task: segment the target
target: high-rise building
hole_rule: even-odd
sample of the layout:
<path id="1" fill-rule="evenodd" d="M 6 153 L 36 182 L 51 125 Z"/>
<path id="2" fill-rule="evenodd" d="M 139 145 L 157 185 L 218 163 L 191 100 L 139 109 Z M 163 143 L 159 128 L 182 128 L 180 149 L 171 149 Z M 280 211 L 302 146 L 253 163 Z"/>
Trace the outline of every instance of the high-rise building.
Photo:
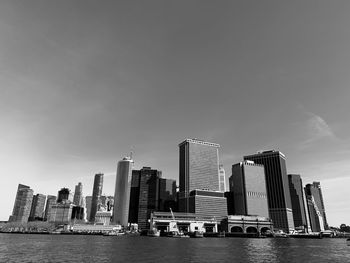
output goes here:
<path id="1" fill-rule="evenodd" d="M 223 165 L 219 165 L 219 191 L 224 192 L 226 192 L 226 180 L 225 171 Z"/>
<path id="2" fill-rule="evenodd" d="M 269 217 L 266 187 L 264 166 L 261 164 L 256 164 L 252 161 L 245 161 L 232 165 L 232 175 L 229 180 L 230 188 L 230 192 L 233 192 L 234 198 L 234 202 L 235 214 L 240 215 L 252 215 L 261 216 L 267 218 Z"/>
<path id="3" fill-rule="evenodd" d="M 289 185 L 286 167 L 286 159 L 283 153 L 278 151 L 272 150 L 268 151 L 259 152 L 256 154 L 244 156 L 244 160 L 249 160 L 253 161 L 258 164 L 263 164 L 265 169 L 265 177 L 266 181 L 268 205 L 270 218 L 271 218 L 276 229 L 281 229 L 288 232 L 294 229 L 294 225 L 292 208 L 289 187 Z"/>
<path id="4" fill-rule="evenodd" d="M 47 198 L 45 209 L 44 220 L 47 221 L 49 213 L 51 209 L 53 204 L 56 204 L 56 199 L 57 197 L 52 195 L 48 195 Z"/>
<path id="5" fill-rule="evenodd" d="M 89 221 L 91 214 L 91 210 L 92 200 L 92 196 L 86 196 L 85 199 L 86 213 L 86 217 Z"/>
<path id="6" fill-rule="evenodd" d="M 70 190 L 67 188 L 60 188 L 62 189 L 58 191 L 57 203 L 61 203 L 66 201 L 69 200 Z"/>
<path id="7" fill-rule="evenodd" d="M 129 157 L 125 157 L 120 161 L 118 163 L 115 188 L 114 203 L 113 217 L 112 221 L 114 224 L 118 224 L 122 226 L 127 227 L 128 223 L 129 210 L 130 192 L 131 185 L 132 169 L 134 161 Z"/>
<path id="8" fill-rule="evenodd" d="M 80 182 L 79 181 L 78 185 L 75 186 L 74 198 L 73 199 L 73 204 L 77 206 L 81 206 L 82 204 L 83 194 L 82 183 Z"/>
<path id="9" fill-rule="evenodd" d="M 289 184 L 293 214 L 294 225 L 296 229 L 303 230 L 306 232 L 311 232 L 310 223 L 308 210 L 307 201 L 305 195 L 305 193 L 300 175 L 296 174 L 288 174 Z"/>
<path id="10" fill-rule="evenodd" d="M 149 228 L 149 223 L 148 221 L 152 212 L 157 211 L 165 211 L 169 212 L 171 207 L 175 212 L 176 206 L 176 184 L 175 180 L 161 178 L 162 172 L 150 167 L 143 167 L 141 170 L 132 170 L 132 177 L 130 195 L 129 218 L 129 223 L 137 223 L 139 229 L 145 229 Z"/>
<path id="11" fill-rule="evenodd" d="M 189 212 L 189 200 L 190 192 L 197 189 L 197 190 L 218 191 L 220 190 L 219 183 L 219 156 L 218 149 L 221 145 L 196 139 L 187 139 L 179 144 L 179 192 L 179 212 Z"/>
<path id="12" fill-rule="evenodd" d="M 90 217 L 89 221 L 92 222 L 96 221 L 95 220 L 95 215 L 98 210 L 101 196 L 102 192 L 103 184 L 103 174 L 101 173 L 99 173 L 95 175 L 93 189 L 91 207 L 90 213 Z"/>
<path id="13" fill-rule="evenodd" d="M 37 194 L 33 196 L 33 197 L 29 221 L 43 221 L 44 219 L 44 211 L 46 199 L 46 195 L 41 194 Z"/>
<path id="14" fill-rule="evenodd" d="M 318 182 L 313 182 L 313 184 L 307 184 L 305 187 L 305 191 L 307 202 L 308 202 L 309 214 L 312 232 L 316 232 L 322 231 L 329 228 L 327 223 L 325 210 L 322 193 L 320 183 Z"/>
<path id="15" fill-rule="evenodd" d="M 16 197 L 12 214 L 9 219 L 10 222 L 19 222 L 24 223 L 28 222 L 28 219 L 30 215 L 31 207 L 33 196 L 33 190 L 29 188 L 31 187 L 25 185 L 19 184 L 18 187 Z"/>

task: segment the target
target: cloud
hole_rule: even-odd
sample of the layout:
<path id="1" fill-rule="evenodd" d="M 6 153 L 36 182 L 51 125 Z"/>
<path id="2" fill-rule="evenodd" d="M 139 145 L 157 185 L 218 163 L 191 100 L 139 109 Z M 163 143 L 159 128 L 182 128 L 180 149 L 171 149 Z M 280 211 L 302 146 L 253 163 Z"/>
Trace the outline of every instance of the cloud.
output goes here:
<path id="1" fill-rule="evenodd" d="M 322 117 L 311 112 L 306 112 L 307 116 L 308 114 L 308 118 L 306 121 L 305 126 L 308 138 L 301 143 L 300 146 L 302 148 L 306 148 L 308 147 L 315 142 L 316 142 L 322 139 L 330 139 L 335 141 L 339 140 L 335 134 L 332 129 Z"/>

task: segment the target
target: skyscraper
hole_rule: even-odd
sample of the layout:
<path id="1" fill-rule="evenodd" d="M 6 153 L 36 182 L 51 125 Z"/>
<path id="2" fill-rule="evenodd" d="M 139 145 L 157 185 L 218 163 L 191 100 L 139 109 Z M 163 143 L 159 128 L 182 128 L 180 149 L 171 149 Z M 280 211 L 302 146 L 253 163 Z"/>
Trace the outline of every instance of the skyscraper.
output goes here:
<path id="1" fill-rule="evenodd" d="M 234 198 L 234 202 L 235 214 L 240 215 L 254 215 L 269 218 L 268 206 L 266 188 L 265 175 L 264 166 L 260 164 L 256 164 L 252 161 L 245 161 L 232 165 L 232 175 L 229 180 L 230 184 L 230 192 L 233 192 Z"/>
<path id="2" fill-rule="evenodd" d="M 294 225 L 296 229 L 302 229 L 306 231 L 307 232 L 311 231 L 310 224 L 308 209 L 307 202 L 305 195 L 305 194 L 301 177 L 297 174 L 290 174 L 288 175 L 290 191 L 293 214 Z"/>
<path id="3" fill-rule="evenodd" d="M 68 201 L 69 200 L 70 190 L 67 188 L 60 188 L 62 189 L 58 191 L 57 203 L 61 203 L 65 201 Z"/>
<path id="4" fill-rule="evenodd" d="M 44 211 L 46 199 L 46 195 L 41 194 L 37 194 L 33 196 L 33 197 L 29 221 L 37 221 L 35 220 L 43 221 L 44 219 Z"/>
<path id="5" fill-rule="evenodd" d="M 225 171 L 223 165 L 219 165 L 219 191 L 224 192 L 226 192 L 226 180 Z"/>
<path id="6" fill-rule="evenodd" d="M 129 157 L 125 157 L 120 161 L 118 163 L 116 179 L 115 191 L 114 200 L 114 207 L 112 223 L 117 224 L 127 227 L 128 223 L 129 210 L 130 192 L 132 172 L 132 169 L 134 161 Z"/>
<path id="7" fill-rule="evenodd" d="M 48 216 L 52 207 L 52 205 L 56 204 L 56 199 L 57 197 L 52 195 L 48 195 L 47 198 L 45 209 L 44 220 L 46 221 L 48 220 Z"/>
<path id="8" fill-rule="evenodd" d="M 179 211 L 184 212 L 189 212 L 189 200 L 190 192 L 197 189 L 199 190 L 220 191 L 219 182 L 219 156 L 218 149 L 221 145 L 196 139 L 187 139 L 179 144 L 179 182 L 180 186 L 179 201 Z"/>
<path id="9" fill-rule="evenodd" d="M 99 173 L 95 175 L 94 180 L 93 190 L 92 197 L 90 215 L 90 222 L 94 222 L 96 213 L 98 210 L 98 206 L 100 201 L 101 193 L 102 195 L 103 181 L 103 174 L 101 173 Z"/>
<path id="10" fill-rule="evenodd" d="M 259 153 L 247 156 L 244 156 L 244 160 L 249 160 L 253 161 L 258 164 L 263 164 L 265 169 L 265 175 L 266 181 L 268 202 L 269 212 L 270 217 L 273 221 L 274 227 L 278 229 L 281 229 L 287 232 L 294 229 L 294 225 L 292 209 L 286 165 L 286 160 L 284 154 L 278 151 L 273 150 L 260 152 Z"/>
<path id="11" fill-rule="evenodd" d="M 29 188 L 31 187 L 25 185 L 19 184 L 18 187 L 16 197 L 12 214 L 9 219 L 10 222 L 19 222 L 24 223 L 28 222 L 28 219 L 30 215 L 31 207 L 33 196 L 33 190 Z"/>
<path id="12" fill-rule="evenodd" d="M 73 204 L 77 206 L 81 206 L 82 204 L 83 195 L 82 188 L 82 183 L 80 182 L 79 181 L 78 185 L 75 186 L 74 198 L 73 199 Z"/>
<path id="13" fill-rule="evenodd" d="M 313 182 L 313 184 L 308 184 L 305 186 L 305 190 L 306 198 L 308 202 L 309 213 L 312 232 L 316 232 L 322 231 L 329 228 L 327 223 L 325 210 L 322 193 L 321 189 L 320 182 Z"/>

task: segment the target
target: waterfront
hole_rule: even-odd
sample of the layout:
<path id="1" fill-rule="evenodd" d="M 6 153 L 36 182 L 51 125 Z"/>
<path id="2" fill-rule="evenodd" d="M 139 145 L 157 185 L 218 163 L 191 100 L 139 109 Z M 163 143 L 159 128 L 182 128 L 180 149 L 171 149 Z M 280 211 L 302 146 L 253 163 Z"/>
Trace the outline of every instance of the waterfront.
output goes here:
<path id="1" fill-rule="evenodd" d="M 0 233 L 0 262 L 182 262 L 301 262 L 350 262 L 350 246 L 346 245 L 345 239 L 299 239 L 287 238 L 283 239 L 271 238 L 264 239 L 246 238 L 210 238 L 194 239 L 154 238 L 135 236 L 112 237 L 96 236 L 62 235 L 46 235 L 12 234 Z"/>

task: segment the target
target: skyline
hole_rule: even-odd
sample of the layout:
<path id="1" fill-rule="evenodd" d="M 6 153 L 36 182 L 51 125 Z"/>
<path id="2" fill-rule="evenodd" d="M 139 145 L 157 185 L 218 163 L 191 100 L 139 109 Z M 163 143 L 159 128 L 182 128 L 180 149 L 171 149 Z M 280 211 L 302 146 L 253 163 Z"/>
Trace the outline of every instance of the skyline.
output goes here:
<path id="1" fill-rule="evenodd" d="M 349 103 L 350 63 L 348 49 L 350 42 L 350 3 L 321 1 L 219 1 L 178 1 L 174 2 L 154 1 L 106 1 L 99 3 L 92 1 L 32 1 L 28 2 L 20 1 L 1 1 L 0 6 L 0 72 L 1 164 L 0 169 L 1 179 L 6 181 L 6 186 L 0 194 L 0 220 L 7 220 L 12 210 L 18 183 L 29 185 L 35 193 L 54 194 L 62 187 L 73 188 L 78 182 L 82 182 L 84 196 L 92 194 L 93 175 L 100 172 L 104 173 L 104 192 L 113 195 L 118 161 L 134 149 L 135 170 L 147 166 L 163 171 L 163 177 L 178 180 L 178 143 L 187 138 L 199 138 L 220 144 L 219 158 L 229 178 L 231 174 L 231 165 L 242 161 L 244 156 L 263 150 L 276 149 L 286 154 L 287 173 L 301 174 L 304 184 L 320 181 L 329 225 L 337 226 L 350 223 L 350 209 L 345 198 L 350 180 L 350 140 Z"/>

